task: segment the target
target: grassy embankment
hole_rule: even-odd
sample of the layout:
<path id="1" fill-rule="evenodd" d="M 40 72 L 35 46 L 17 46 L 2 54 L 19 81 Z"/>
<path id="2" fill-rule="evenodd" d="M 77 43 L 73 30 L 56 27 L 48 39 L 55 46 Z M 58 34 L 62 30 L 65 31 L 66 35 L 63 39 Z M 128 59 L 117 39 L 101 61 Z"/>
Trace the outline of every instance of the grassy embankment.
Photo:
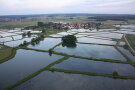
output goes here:
<path id="1" fill-rule="evenodd" d="M 0 49 L 0 63 L 2 63 L 14 57 L 16 53 L 16 49 L 15 48 L 7 47 L 2 48 L 4 49 Z"/>
<path id="2" fill-rule="evenodd" d="M 129 43 L 134 50 L 135 52 L 135 35 L 128 35 L 127 33 L 126 37 Z"/>

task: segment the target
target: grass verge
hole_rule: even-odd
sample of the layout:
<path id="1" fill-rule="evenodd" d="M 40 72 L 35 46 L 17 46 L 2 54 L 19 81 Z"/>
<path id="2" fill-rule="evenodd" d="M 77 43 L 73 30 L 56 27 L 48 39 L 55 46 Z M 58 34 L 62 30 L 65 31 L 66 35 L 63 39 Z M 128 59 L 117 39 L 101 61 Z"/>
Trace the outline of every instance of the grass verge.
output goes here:
<path id="1" fill-rule="evenodd" d="M 135 35 L 132 35 L 126 34 L 125 37 L 127 40 L 127 42 L 130 44 L 129 47 L 130 45 L 133 50 L 134 52 L 135 50 Z M 132 50 L 131 49 L 131 51 L 132 51 Z"/>
<path id="2" fill-rule="evenodd" d="M 54 71 L 67 73 L 74 74 L 81 74 L 91 76 L 98 76 L 109 77 L 117 79 L 117 78 L 120 79 L 131 79 L 135 80 L 135 77 L 124 76 L 120 76 L 120 75 L 114 77 L 114 75 L 112 74 L 107 74 L 99 73 L 87 72 L 83 72 L 70 70 L 66 70 L 62 69 L 53 68 L 51 69 L 48 70 L 54 72 Z"/>
<path id="3" fill-rule="evenodd" d="M 16 50 L 18 49 L 14 48 L 10 48 L 11 50 L 12 51 L 6 50 L 9 51 L 5 53 L 11 52 L 9 56 L 4 58 L 0 60 L 0 64 L 11 59 L 16 55 Z M 3 53 L 2 54 L 3 56 Z"/>
<path id="4" fill-rule="evenodd" d="M 131 59 L 121 51 L 116 47 L 118 46 L 114 46 L 116 50 L 122 54 L 127 60 L 129 63 L 131 60 Z"/>
<path id="5" fill-rule="evenodd" d="M 51 50 L 52 50 L 58 46 L 59 46 L 63 43 L 61 41 L 60 43 L 51 48 Z"/>

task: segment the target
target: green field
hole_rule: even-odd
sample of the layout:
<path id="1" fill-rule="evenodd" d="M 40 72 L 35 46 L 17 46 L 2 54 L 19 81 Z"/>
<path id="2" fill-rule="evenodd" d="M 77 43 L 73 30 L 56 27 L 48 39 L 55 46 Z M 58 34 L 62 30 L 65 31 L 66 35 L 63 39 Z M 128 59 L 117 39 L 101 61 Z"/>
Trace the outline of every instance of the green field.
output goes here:
<path id="1" fill-rule="evenodd" d="M 135 22 L 135 20 L 128 20 L 128 23 L 123 21 L 110 20 L 104 21 L 97 21 L 94 19 L 88 19 L 87 20 L 88 16 L 78 16 L 71 18 L 72 17 L 61 16 L 49 17 L 44 16 L 40 17 L 31 17 L 24 19 L 15 21 L 1 22 L 0 23 L 0 29 L 7 29 L 22 28 L 28 26 L 33 26 L 37 25 L 37 22 L 45 22 L 43 23 L 48 22 L 60 22 L 75 23 L 85 23 L 92 22 L 96 23 L 101 22 L 103 25 L 100 26 L 100 28 L 114 28 L 113 25 L 120 24 L 134 24 Z"/>
<path id="2" fill-rule="evenodd" d="M 10 47 L 6 47 L 2 49 L 0 49 L 0 63 L 2 63 L 6 61 L 15 56 L 16 52 L 16 50 Z"/>
<path id="3" fill-rule="evenodd" d="M 134 50 L 135 50 L 135 35 L 126 35 L 126 37 L 129 43 Z"/>

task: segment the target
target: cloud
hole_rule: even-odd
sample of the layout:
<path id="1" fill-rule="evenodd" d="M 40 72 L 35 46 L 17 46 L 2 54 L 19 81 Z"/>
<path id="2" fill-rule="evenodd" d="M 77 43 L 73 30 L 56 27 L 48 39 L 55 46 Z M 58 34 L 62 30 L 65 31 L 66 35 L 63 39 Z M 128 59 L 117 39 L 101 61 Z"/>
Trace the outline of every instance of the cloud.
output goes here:
<path id="1" fill-rule="evenodd" d="M 130 3 L 135 3 L 135 0 L 119 0 L 121 1 L 116 0 L 118 1 L 113 1 L 107 2 L 109 1 L 102 3 L 96 5 L 99 6 L 105 6 L 103 7 L 108 6 L 113 6 L 124 5 L 128 5 Z"/>
<path id="2" fill-rule="evenodd" d="M 9 9 L 36 9 L 51 8 L 58 8 L 63 7 L 74 4 L 75 3 L 79 1 L 82 1 L 80 0 L 3 0 L 1 1 L 0 1 L 2 6 L 2 4 L 6 5 L 2 7 L 4 8 Z"/>
<path id="3" fill-rule="evenodd" d="M 135 14 L 133 11 L 135 8 L 135 0 L 0 0 L 0 15 L 5 14 L 31 14 L 54 13 L 87 13 L 116 13 Z"/>

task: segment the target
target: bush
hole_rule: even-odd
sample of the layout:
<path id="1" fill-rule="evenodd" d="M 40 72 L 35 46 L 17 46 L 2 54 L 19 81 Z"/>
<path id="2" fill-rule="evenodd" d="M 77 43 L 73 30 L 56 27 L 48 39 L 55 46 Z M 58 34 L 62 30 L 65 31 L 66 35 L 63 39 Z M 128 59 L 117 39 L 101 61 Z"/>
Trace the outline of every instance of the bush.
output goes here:
<path id="1" fill-rule="evenodd" d="M 44 35 L 41 35 L 35 38 L 31 39 L 31 43 L 34 47 L 35 45 L 40 43 L 40 41 L 44 40 Z"/>
<path id="2" fill-rule="evenodd" d="M 24 37 L 28 34 L 24 33 L 23 32 L 22 37 Z"/>
<path id="3" fill-rule="evenodd" d="M 77 39 L 74 35 L 69 35 L 62 37 L 62 42 L 67 43 L 74 43 L 78 40 Z"/>
<path id="4" fill-rule="evenodd" d="M 119 73 L 115 71 L 113 73 L 113 77 L 116 78 L 120 75 L 117 74 Z"/>
<path id="5" fill-rule="evenodd" d="M 69 35 L 62 37 L 62 46 L 72 47 L 76 47 L 76 43 L 77 39 L 74 35 Z"/>
<path id="6" fill-rule="evenodd" d="M 27 34 L 29 38 L 30 36 L 31 38 L 31 32 L 29 30 Z"/>
<path id="7" fill-rule="evenodd" d="M 18 45 L 20 46 L 26 46 L 28 44 L 27 41 L 24 41 L 23 44 Z"/>

